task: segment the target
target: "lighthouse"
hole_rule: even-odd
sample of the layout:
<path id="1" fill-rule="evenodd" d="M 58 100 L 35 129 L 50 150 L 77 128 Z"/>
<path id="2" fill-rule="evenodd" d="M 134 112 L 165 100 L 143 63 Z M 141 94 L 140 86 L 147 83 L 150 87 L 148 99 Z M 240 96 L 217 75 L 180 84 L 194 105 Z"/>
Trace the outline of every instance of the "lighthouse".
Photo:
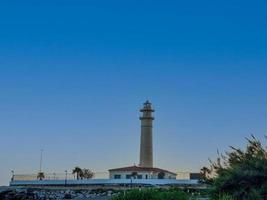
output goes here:
<path id="1" fill-rule="evenodd" d="M 167 170 L 159 168 L 153 167 L 153 121 L 154 119 L 153 114 L 154 110 L 151 103 L 147 100 L 143 105 L 143 106 L 140 110 L 141 114 L 140 118 L 141 124 L 140 150 L 140 158 L 139 165 L 128 166 L 119 168 L 109 169 L 109 175 L 110 179 L 133 179 L 131 178 L 138 179 L 176 179 L 176 174 Z"/>
<path id="2" fill-rule="evenodd" d="M 141 130 L 140 149 L 140 161 L 139 166 L 141 167 L 145 167 L 152 168 L 153 166 L 153 122 L 154 118 L 152 113 L 154 112 L 154 108 L 153 110 L 152 105 L 149 101 L 147 101 L 143 104 L 143 108 L 139 111 L 142 113 L 140 118 L 141 122 Z"/>

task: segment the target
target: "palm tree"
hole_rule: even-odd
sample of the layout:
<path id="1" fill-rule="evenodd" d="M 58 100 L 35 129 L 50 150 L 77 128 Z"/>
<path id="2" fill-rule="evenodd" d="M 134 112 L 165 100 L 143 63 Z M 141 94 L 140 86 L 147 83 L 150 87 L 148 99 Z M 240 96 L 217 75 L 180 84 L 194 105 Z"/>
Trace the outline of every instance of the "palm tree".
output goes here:
<path id="1" fill-rule="evenodd" d="M 45 178 L 44 172 L 39 172 L 37 175 L 37 179 L 41 181 L 42 180 Z"/>
<path id="2" fill-rule="evenodd" d="M 89 179 L 93 178 L 94 174 L 90 169 L 83 169 L 83 173 L 81 174 L 83 174 L 83 178 L 88 179 Z"/>
<path id="3" fill-rule="evenodd" d="M 72 170 L 72 174 L 76 174 L 76 179 L 78 180 L 83 178 L 83 171 L 80 167 L 76 167 Z"/>

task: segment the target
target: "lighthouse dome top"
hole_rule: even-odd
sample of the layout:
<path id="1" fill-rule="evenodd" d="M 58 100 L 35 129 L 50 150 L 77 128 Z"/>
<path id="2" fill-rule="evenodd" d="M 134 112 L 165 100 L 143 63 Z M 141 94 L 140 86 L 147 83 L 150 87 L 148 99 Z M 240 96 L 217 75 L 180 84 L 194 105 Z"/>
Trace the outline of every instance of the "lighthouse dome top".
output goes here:
<path id="1" fill-rule="evenodd" d="M 148 99 L 143 105 L 143 107 L 140 111 L 142 112 L 147 111 L 154 112 L 154 109 L 152 108 L 152 104 L 151 101 L 150 103 Z"/>

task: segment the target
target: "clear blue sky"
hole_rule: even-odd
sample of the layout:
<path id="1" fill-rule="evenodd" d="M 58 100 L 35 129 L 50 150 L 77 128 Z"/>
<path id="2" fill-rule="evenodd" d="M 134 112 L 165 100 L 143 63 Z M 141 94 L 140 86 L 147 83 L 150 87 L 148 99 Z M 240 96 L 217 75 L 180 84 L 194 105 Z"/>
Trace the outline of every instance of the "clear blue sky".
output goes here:
<path id="1" fill-rule="evenodd" d="M 245 146 L 244 137 L 253 134 L 262 139 L 267 130 L 267 1 L 230 0 L 222 1 L 96 1 L 66 0 L 29 1 L 0 1 L 0 184 L 7 184 L 12 169 L 17 173 L 25 173 L 38 172 L 40 149 L 44 148 L 44 171 L 49 172 L 62 172 L 77 165 L 99 171 L 138 163 L 139 155 L 139 138 L 140 134 L 139 109 L 145 100 L 151 100 L 156 110 L 155 114 L 154 139 L 155 166 L 175 171 L 198 171 L 200 167 L 208 163 L 208 158 L 215 158 L 217 149 L 225 152 L 229 145 Z"/>

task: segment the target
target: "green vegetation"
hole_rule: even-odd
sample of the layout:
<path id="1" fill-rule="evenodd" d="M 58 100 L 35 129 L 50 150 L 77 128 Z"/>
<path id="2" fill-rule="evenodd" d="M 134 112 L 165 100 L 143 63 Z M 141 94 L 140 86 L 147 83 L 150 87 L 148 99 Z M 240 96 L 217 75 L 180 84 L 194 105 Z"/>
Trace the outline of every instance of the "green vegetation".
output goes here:
<path id="1" fill-rule="evenodd" d="M 76 167 L 72 170 L 72 174 L 73 174 L 75 175 L 76 173 L 76 178 L 77 180 L 82 179 L 89 179 L 93 178 L 94 174 L 91 170 L 87 169 L 81 169 L 80 167 Z"/>
<path id="2" fill-rule="evenodd" d="M 231 196 L 226 194 L 222 196 L 218 199 L 221 200 L 236 200 Z"/>
<path id="3" fill-rule="evenodd" d="M 37 175 L 37 179 L 41 181 L 42 180 L 46 177 L 45 176 L 44 172 L 39 172 Z"/>
<path id="4" fill-rule="evenodd" d="M 152 189 L 134 190 L 136 189 L 132 190 L 129 190 L 124 193 L 122 192 L 118 195 L 112 198 L 114 199 L 111 200 L 187 200 L 191 199 L 186 193 L 182 191 L 177 189 L 175 190 L 168 190 Z"/>
<path id="5" fill-rule="evenodd" d="M 211 186 L 211 190 L 210 191 L 212 199 L 218 199 L 223 200 L 227 199 L 244 200 L 267 200 L 267 152 L 266 148 L 262 146 L 261 142 L 252 135 L 252 139 L 247 139 L 248 144 L 246 149 L 242 150 L 238 148 L 231 147 L 231 152 L 228 152 L 224 155 L 219 155 L 218 159 L 214 162 L 212 162 L 211 169 L 203 168 L 201 171 L 205 182 Z M 232 196 L 233 198 L 226 195 L 221 197 L 224 193 Z"/>
<path id="6" fill-rule="evenodd" d="M 244 150 L 230 146 L 231 150 L 225 154 L 218 154 L 218 158 L 215 162 L 211 162 L 211 167 L 202 167 L 201 172 L 203 179 L 202 181 L 208 185 L 208 189 L 191 191 L 185 189 L 188 193 L 183 192 L 182 190 L 172 189 L 165 190 L 159 189 L 129 190 L 125 192 L 120 192 L 120 194 L 114 197 L 113 200 L 187 200 L 198 199 L 189 194 L 193 193 L 202 196 L 210 196 L 209 200 L 267 200 L 267 150 L 259 140 L 258 141 L 253 135 L 252 138 L 247 140 L 247 148 Z"/>
<path id="7" fill-rule="evenodd" d="M 81 178 L 82 174 L 82 169 L 80 167 L 76 167 L 72 170 L 72 174 L 74 174 L 75 175 L 76 173 L 76 179 L 79 180 Z"/>

